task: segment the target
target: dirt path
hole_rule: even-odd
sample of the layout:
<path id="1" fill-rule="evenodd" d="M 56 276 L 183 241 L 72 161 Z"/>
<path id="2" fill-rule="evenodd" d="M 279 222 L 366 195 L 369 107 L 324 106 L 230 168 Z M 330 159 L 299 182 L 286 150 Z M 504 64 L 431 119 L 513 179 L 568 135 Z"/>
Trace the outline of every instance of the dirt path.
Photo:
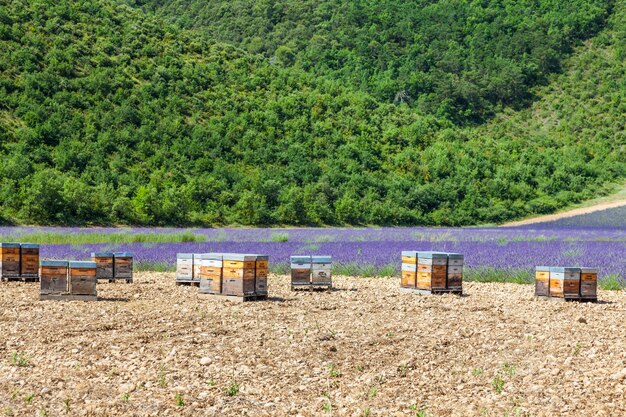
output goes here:
<path id="1" fill-rule="evenodd" d="M 557 220 L 595 212 L 619 207 L 626 206 L 626 199 L 624 200 L 600 203 L 591 206 L 574 209 L 563 212 L 547 215 L 532 218 L 508 223 L 501 225 L 501 227 L 507 227 L 520 226 L 553 221 Z"/>
<path id="2" fill-rule="evenodd" d="M 197 288 L 175 286 L 173 273 L 138 273 L 134 285 L 99 283 L 100 302 L 37 302 L 37 284 L 0 283 L 0 409 L 5 415 L 24 416 L 380 416 L 416 416 L 421 409 L 429 416 L 626 416 L 626 300 L 623 292 L 599 292 L 604 303 L 585 304 L 533 301 L 531 285 L 466 283 L 466 296 L 417 296 L 398 292 L 398 279 L 336 277 L 337 291 L 330 293 L 289 292 L 287 276 L 270 276 L 271 301 L 239 304 L 197 298 Z"/>

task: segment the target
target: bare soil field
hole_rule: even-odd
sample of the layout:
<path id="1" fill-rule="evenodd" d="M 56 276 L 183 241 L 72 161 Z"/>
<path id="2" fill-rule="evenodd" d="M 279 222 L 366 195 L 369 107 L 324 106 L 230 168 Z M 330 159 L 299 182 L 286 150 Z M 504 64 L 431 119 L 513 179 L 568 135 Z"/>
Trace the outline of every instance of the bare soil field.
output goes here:
<path id="1" fill-rule="evenodd" d="M 335 277 L 335 292 L 290 292 L 286 276 L 270 276 L 271 301 L 243 303 L 197 299 L 197 287 L 176 287 L 172 273 L 138 273 L 133 284 L 98 284 L 100 302 L 72 302 L 38 301 L 38 284 L 0 283 L 0 414 L 20 416 L 145 416 L 518 416 L 626 416 L 626 293 L 600 291 L 598 304 L 558 303 L 532 300 L 532 285 L 465 283 L 466 296 L 422 296 L 399 293 L 399 279 Z"/>

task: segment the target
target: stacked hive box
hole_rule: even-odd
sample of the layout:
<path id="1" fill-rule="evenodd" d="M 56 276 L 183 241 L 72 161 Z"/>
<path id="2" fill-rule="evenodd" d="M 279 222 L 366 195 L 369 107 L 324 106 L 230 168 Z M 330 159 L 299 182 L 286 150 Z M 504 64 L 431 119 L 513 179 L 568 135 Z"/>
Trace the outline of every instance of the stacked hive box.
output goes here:
<path id="1" fill-rule="evenodd" d="M 255 291 L 257 295 L 264 296 L 268 296 L 268 288 L 267 281 L 269 269 L 269 256 L 265 255 L 256 255 L 255 274 Z"/>
<path id="2" fill-rule="evenodd" d="M 193 278 L 194 267 L 193 262 L 193 254 L 189 253 L 177 253 L 177 261 L 176 282 L 177 284 L 182 283 L 187 283 L 192 282 Z"/>
<path id="3" fill-rule="evenodd" d="M 103 279 L 112 280 L 114 277 L 114 254 L 111 252 L 92 252 L 91 257 L 92 261 L 96 263 L 96 279 Z"/>
<path id="4" fill-rule="evenodd" d="M 331 256 L 311 256 L 311 286 L 321 286 L 332 287 L 332 261 Z"/>
<path id="5" fill-rule="evenodd" d="M 119 253 L 114 253 L 113 277 L 117 280 L 124 280 L 128 283 L 132 282 L 133 276 L 133 254 L 129 252 L 123 252 Z"/>
<path id="6" fill-rule="evenodd" d="M 69 261 L 69 290 L 70 294 L 74 295 L 97 296 L 96 287 L 96 263 L 91 261 Z"/>
<path id="7" fill-rule="evenodd" d="M 192 254 L 193 262 L 193 268 L 192 281 L 195 282 L 200 282 L 201 278 L 201 270 L 203 255 L 206 255 L 204 254 Z"/>
<path id="8" fill-rule="evenodd" d="M 416 288 L 417 280 L 417 251 L 402 251 L 402 265 L 401 288 L 407 288 L 412 289 Z"/>
<path id="9" fill-rule="evenodd" d="M 291 274 L 291 286 L 292 290 L 298 287 L 310 287 L 311 281 L 311 267 L 312 269 L 311 260 L 312 262 L 311 256 L 290 256 Z"/>
<path id="10" fill-rule="evenodd" d="M 23 278 L 38 278 L 39 266 L 39 258 L 40 246 L 37 244 L 27 244 L 21 244 L 20 253 L 20 276 Z"/>
<path id="11" fill-rule="evenodd" d="M 222 290 L 223 255 L 215 253 L 213 254 L 204 254 L 200 261 L 200 269 L 199 273 L 200 285 L 199 292 L 207 294 L 220 294 Z"/>
<path id="12" fill-rule="evenodd" d="M 581 268 L 580 289 L 580 293 L 581 297 L 585 298 L 589 298 L 593 299 L 597 297 L 597 269 L 591 268 Z"/>
<path id="13" fill-rule="evenodd" d="M 447 288 L 449 289 L 462 291 L 463 272 L 464 262 L 464 255 L 459 253 L 448 253 L 447 274 Z"/>
<path id="14" fill-rule="evenodd" d="M 0 243 L 0 278 L 5 279 L 20 278 L 20 243 Z"/>
<path id="15" fill-rule="evenodd" d="M 597 294 L 597 270 L 592 268 L 564 267 L 554 267 L 538 266 L 536 269 L 535 296 L 540 297 L 548 297 L 561 299 L 586 300 L 596 300 Z"/>
<path id="16" fill-rule="evenodd" d="M 430 252 L 402 251 L 402 263 L 401 288 L 409 290 L 445 292 L 452 292 L 457 293 L 462 291 L 464 256 L 458 253 Z"/>
<path id="17" fill-rule="evenodd" d="M 436 252 L 418 252 L 417 279 L 417 288 L 421 290 L 445 290 L 447 286 L 447 254 Z"/>
<path id="18" fill-rule="evenodd" d="M 42 295 L 53 294 L 68 294 L 68 280 L 69 262 L 65 260 L 42 260 L 40 267 L 40 292 Z"/>
<path id="19" fill-rule="evenodd" d="M 256 255 L 236 254 L 223 254 L 222 290 L 222 294 L 227 295 L 240 296 L 255 295 L 255 279 L 256 259 Z"/>

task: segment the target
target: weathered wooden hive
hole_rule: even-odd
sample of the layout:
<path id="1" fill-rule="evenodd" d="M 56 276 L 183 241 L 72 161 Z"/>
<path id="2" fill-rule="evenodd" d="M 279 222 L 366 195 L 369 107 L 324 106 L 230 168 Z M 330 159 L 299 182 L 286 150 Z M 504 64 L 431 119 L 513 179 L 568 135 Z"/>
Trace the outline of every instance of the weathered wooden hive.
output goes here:
<path id="1" fill-rule="evenodd" d="M 597 269 L 593 268 L 585 268 L 585 267 L 580 270 L 581 274 L 580 279 L 580 293 L 581 297 L 589 297 L 593 298 L 597 297 Z"/>
<path id="2" fill-rule="evenodd" d="M 223 254 L 223 267 L 222 294 L 227 295 L 241 296 L 250 295 L 254 295 L 255 291 L 255 278 L 256 256 L 247 254 Z"/>
<path id="3" fill-rule="evenodd" d="M 417 288 L 423 290 L 445 290 L 447 282 L 447 263 L 448 259 L 447 254 L 438 252 L 418 252 L 417 255 L 418 259 L 417 272 Z"/>
<path id="4" fill-rule="evenodd" d="M 268 295 L 268 282 L 267 284 L 269 269 L 269 255 L 262 255 L 256 254 L 255 271 L 255 291 L 258 296 Z"/>
<path id="5" fill-rule="evenodd" d="M 20 277 L 20 243 L 0 243 L 0 278 L 5 279 L 16 278 Z"/>
<path id="6" fill-rule="evenodd" d="M 311 262 L 311 256 L 303 256 L 297 255 L 290 257 L 291 283 L 292 288 L 299 286 L 310 286 L 311 282 L 311 271 L 312 267 Z"/>
<path id="7" fill-rule="evenodd" d="M 40 245 L 38 244 L 24 243 L 20 245 L 20 276 L 24 278 L 37 278 L 39 273 L 40 251 Z"/>
<path id="8" fill-rule="evenodd" d="M 452 290 L 462 290 L 463 278 L 464 259 L 464 255 L 459 253 L 448 253 L 447 274 L 447 281 L 446 288 Z"/>
<path id="9" fill-rule="evenodd" d="M 133 278 L 133 254 L 129 252 L 115 252 L 114 255 L 114 279 L 126 280 L 127 282 L 131 282 Z"/>
<path id="10" fill-rule="evenodd" d="M 177 258 L 176 281 L 178 282 L 191 282 L 193 278 L 193 254 L 189 253 L 178 253 Z"/>
<path id="11" fill-rule="evenodd" d="M 199 261 L 200 263 L 200 283 L 199 292 L 206 294 L 220 294 L 222 291 L 222 281 L 223 259 L 223 255 L 220 253 L 210 253 L 208 254 L 204 254 Z"/>
<path id="12" fill-rule="evenodd" d="M 332 286 L 332 260 L 331 256 L 311 256 L 311 284 L 314 286 L 324 286 L 328 287 Z"/>
<path id="13" fill-rule="evenodd" d="M 97 295 L 96 286 L 97 281 L 96 276 L 96 263 L 91 261 L 69 261 L 69 290 L 71 295 L 88 295 L 95 296 Z"/>
<path id="14" fill-rule="evenodd" d="M 577 297 L 579 296 L 580 286 L 580 268 L 570 267 L 550 267 L 550 296 L 562 298 Z"/>
<path id="15" fill-rule="evenodd" d="M 417 284 L 417 251 L 402 251 L 401 256 L 402 256 L 401 279 L 401 287 L 409 289 L 415 289 Z"/>
<path id="16" fill-rule="evenodd" d="M 550 267 L 544 266 L 537 266 L 535 269 L 535 296 L 550 296 Z"/>
<path id="17" fill-rule="evenodd" d="M 69 266 L 69 262 L 66 260 L 41 260 L 40 265 L 40 294 L 65 294 L 69 292 L 68 280 Z"/>
<path id="18" fill-rule="evenodd" d="M 105 279 L 112 280 L 114 277 L 114 254 L 111 252 L 91 252 L 91 260 L 96 263 L 96 279 Z"/>

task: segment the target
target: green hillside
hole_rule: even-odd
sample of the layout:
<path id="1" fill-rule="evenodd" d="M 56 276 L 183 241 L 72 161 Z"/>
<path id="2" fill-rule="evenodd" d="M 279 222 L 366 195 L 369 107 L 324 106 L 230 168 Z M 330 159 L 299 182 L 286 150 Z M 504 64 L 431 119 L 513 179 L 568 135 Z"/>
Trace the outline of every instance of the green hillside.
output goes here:
<path id="1" fill-rule="evenodd" d="M 340 80 L 385 102 L 404 101 L 421 110 L 456 120 L 480 120 L 505 105 L 521 107 L 530 97 L 529 87 L 546 81 L 547 75 L 560 69 L 562 58 L 568 54 L 576 41 L 590 37 L 601 28 L 611 9 L 612 1 L 598 0 L 486 0 L 478 1 L 456 0 L 237 0 L 135 0 L 143 7 L 185 27 L 193 27 L 215 39 L 242 47 L 252 53 L 260 53 L 282 66 L 300 68 L 318 75 Z"/>
<path id="2" fill-rule="evenodd" d="M 206 21 L 201 2 L 191 4 L 176 24 L 166 13 L 175 3 L 130 6 L 106 0 L 10 1 L 0 9 L 0 221 L 45 224 L 143 224 L 148 225 L 227 224 L 423 224 L 460 225 L 502 221 L 551 210 L 604 192 L 606 184 L 625 176 L 624 105 L 624 4 L 589 1 L 535 2 L 542 18 L 534 27 L 528 13 L 533 3 L 494 2 L 507 10 L 507 19 L 487 6 L 483 20 L 452 12 L 467 2 L 428 2 L 427 7 L 459 24 L 444 44 L 427 42 L 430 71 L 410 70 L 424 56 L 412 53 L 416 41 L 400 40 L 393 31 L 405 29 L 416 36 L 415 28 L 401 29 L 404 1 L 363 3 L 364 16 L 349 18 L 341 7 L 323 12 L 322 3 L 304 2 L 295 18 L 305 28 L 302 37 L 297 30 L 275 33 L 279 23 L 257 32 L 262 41 L 258 49 L 251 48 L 248 36 L 232 37 L 224 29 L 230 14 L 222 13 L 224 21 Z M 326 31 L 339 36 L 331 42 L 368 38 L 364 30 L 375 16 L 384 48 L 405 45 L 394 54 L 379 55 L 391 72 L 375 66 L 367 53 L 339 43 L 331 58 L 307 47 L 320 26 L 318 19 L 344 14 L 346 19 Z M 499 82 L 517 92 L 493 95 L 505 61 L 524 75 L 514 88 L 503 74 Z M 536 43 L 527 53 L 493 52 L 521 34 Z M 439 76 L 452 78 L 449 102 L 435 82 Z M 486 55 L 506 60 L 490 68 Z M 411 90 L 411 76 L 427 87 Z M 481 53 L 480 38 L 471 40 L 480 32 L 488 42 Z M 578 41 L 598 31 L 596 36 L 581 46 Z M 316 65 L 305 65 L 306 54 L 315 58 Z M 454 62 L 460 66 L 452 71 L 441 69 Z M 383 20 L 385 4 L 391 15 Z M 459 99 L 461 91 L 473 100 Z M 563 74 L 550 74 L 563 66 Z"/>

